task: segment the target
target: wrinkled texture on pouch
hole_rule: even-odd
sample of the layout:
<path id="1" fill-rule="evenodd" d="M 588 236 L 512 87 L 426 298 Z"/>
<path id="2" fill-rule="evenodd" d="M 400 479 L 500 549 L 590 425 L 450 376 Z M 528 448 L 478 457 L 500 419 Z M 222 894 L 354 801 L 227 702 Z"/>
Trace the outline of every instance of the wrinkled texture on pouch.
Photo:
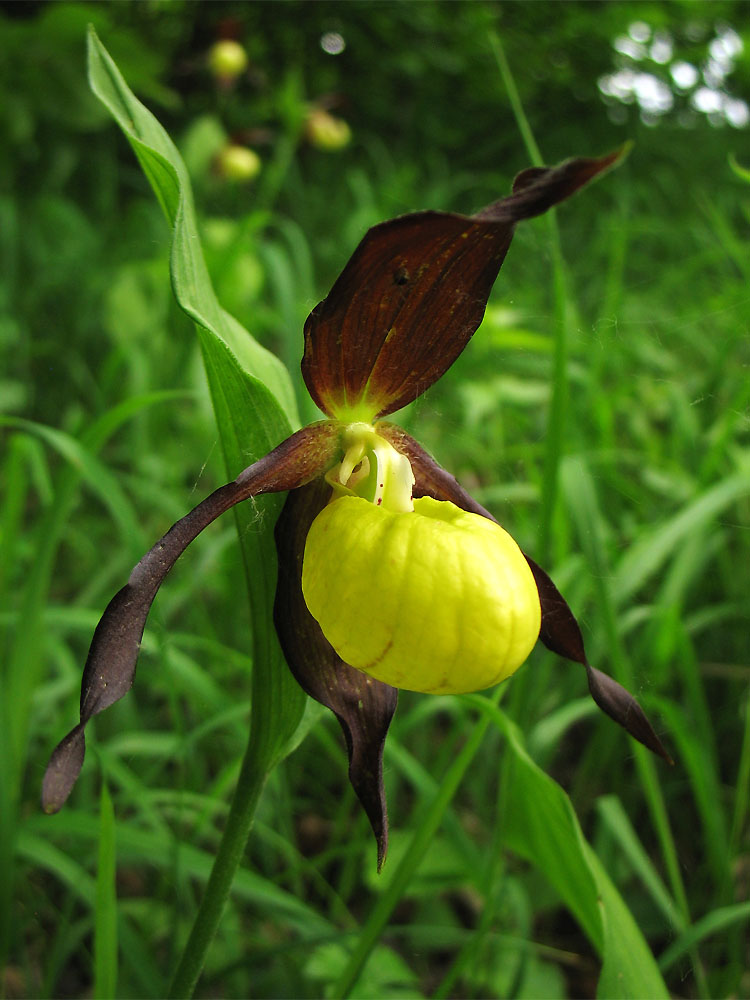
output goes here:
<path id="1" fill-rule="evenodd" d="M 403 689 L 441 694 L 482 690 L 503 681 L 524 662 L 537 640 L 541 616 L 538 592 L 530 568 L 514 540 L 495 522 L 462 510 L 450 502 L 424 498 L 415 500 L 413 513 L 394 513 L 353 495 L 332 502 L 318 515 L 308 533 L 301 583 L 307 606 L 342 659 L 375 678 Z"/>

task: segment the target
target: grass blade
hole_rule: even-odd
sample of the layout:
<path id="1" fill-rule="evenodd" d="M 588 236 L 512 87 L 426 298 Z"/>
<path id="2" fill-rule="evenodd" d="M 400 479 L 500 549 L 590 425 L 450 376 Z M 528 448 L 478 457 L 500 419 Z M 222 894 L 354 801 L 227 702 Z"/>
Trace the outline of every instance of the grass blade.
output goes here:
<path id="1" fill-rule="evenodd" d="M 633 826 L 623 807 L 619 798 L 611 795 L 602 797 L 597 803 L 597 809 L 607 828 L 631 864 L 654 901 L 672 926 L 682 930 L 685 925 L 681 915 L 656 869 L 641 843 Z"/>
<path id="2" fill-rule="evenodd" d="M 662 971 L 666 971 L 674 965 L 677 960 L 706 938 L 723 930 L 742 924 L 750 923 L 750 902 L 746 901 L 741 903 L 716 909 L 706 915 L 690 927 L 671 945 L 662 954 L 659 959 L 659 966 Z"/>
<path id="3" fill-rule="evenodd" d="M 745 472 L 740 472 L 721 481 L 704 492 L 651 532 L 638 539 L 623 556 L 615 570 L 611 591 L 619 604 L 627 601 L 656 573 L 685 538 L 718 515 L 726 508 L 750 492 L 750 476 Z"/>
<path id="4" fill-rule="evenodd" d="M 100 804 L 100 823 L 94 928 L 94 981 L 93 994 L 100 1000 L 108 1000 L 117 996 L 118 951 L 117 916 L 115 822 L 113 806 L 106 783 L 102 781 Z"/>

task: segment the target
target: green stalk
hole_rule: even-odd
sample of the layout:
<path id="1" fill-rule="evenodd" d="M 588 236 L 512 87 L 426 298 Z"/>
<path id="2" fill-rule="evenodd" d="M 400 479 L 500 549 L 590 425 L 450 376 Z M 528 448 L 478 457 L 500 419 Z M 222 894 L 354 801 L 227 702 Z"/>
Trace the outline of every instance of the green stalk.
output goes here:
<path id="1" fill-rule="evenodd" d="M 117 858 L 114 811 L 105 776 L 103 776 L 100 799 L 100 821 L 96 886 L 94 934 L 94 978 L 93 995 L 100 1000 L 106 1000 L 117 997 L 118 965 L 118 941 L 116 876 Z"/>
<path id="2" fill-rule="evenodd" d="M 568 327 L 570 322 L 571 304 L 556 212 L 553 208 L 546 215 L 553 274 L 554 310 L 554 334 L 552 394 L 546 432 L 546 444 L 544 461 L 541 518 L 537 557 L 543 564 L 550 563 L 552 528 L 558 493 L 559 466 L 563 452 L 567 420 L 569 388 L 567 370 L 568 348 Z M 534 166 L 542 166 L 544 161 L 524 111 L 514 78 L 498 35 L 493 32 L 489 38 L 517 125 L 528 154 Z"/>
<path id="3" fill-rule="evenodd" d="M 478 751 L 491 719 L 490 714 L 485 712 L 473 727 L 465 744 L 445 774 L 436 795 L 424 812 L 421 824 L 415 831 L 405 854 L 397 867 L 389 884 L 374 906 L 361 932 L 355 947 L 344 970 L 332 989 L 330 996 L 336 1000 L 348 997 L 386 926 L 394 910 L 416 872 L 464 775 Z M 501 697 L 502 686 L 498 686 L 486 700 L 495 706 Z"/>
<path id="4" fill-rule="evenodd" d="M 243 857 L 259 800 L 269 774 L 269 769 L 258 762 L 252 728 L 224 831 L 195 921 L 166 996 L 172 998 L 188 998 L 192 997 L 229 896 L 234 877 Z"/>

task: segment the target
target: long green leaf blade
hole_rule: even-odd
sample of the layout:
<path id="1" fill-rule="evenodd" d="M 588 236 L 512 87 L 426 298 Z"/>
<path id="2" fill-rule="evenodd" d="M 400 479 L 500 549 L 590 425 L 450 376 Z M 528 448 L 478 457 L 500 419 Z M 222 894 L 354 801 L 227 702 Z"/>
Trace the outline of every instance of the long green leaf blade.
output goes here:
<path id="1" fill-rule="evenodd" d="M 187 170 L 176 147 L 156 118 L 136 99 L 92 28 L 89 33 L 89 78 L 92 89 L 116 119 L 130 143 L 174 231 L 170 263 L 173 290 L 178 303 L 196 324 L 228 473 L 232 478 L 283 440 L 298 422 L 295 400 L 288 373 L 279 360 L 254 340 L 247 331 L 219 305 L 204 261 Z M 234 509 L 250 595 L 254 655 L 253 688 L 253 722 L 256 759 L 270 766 L 284 754 L 301 718 L 306 699 L 287 671 L 271 622 L 277 563 L 271 530 L 280 510 L 281 498 L 272 495 Z"/>
<path id="2" fill-rule="evenodd" d="M 585 840 L 570 800 L 562 788 L 532 760 L 525 748 L 518 730 L 505 714 L 487 700 L 472 696 L 487 711 L 507 738 L 507 750 L 513 757 L 505 817 L 504 842 L 515 852 L 535 865 L 557 891 L 601 956 L 602 964 L 597 996 L 628 998 L 666 998 L 668 993 L 653 956 L 632 915 L 589 844 Z"/>
<path id="3" fill-rule="evenodd" d="M 94 30 L 89 31 L 89 77 L 91 88 L 117 121 L 131 144 L 169 222 L 174 228 L 171 269 L 174 292 L 179 305 L 197 324 L 208 331 L 227 348 L 243 371 L 253 379 L 255 389 L 263 396 L 266 409 L 283 411 L 278 415 L 282 426 L 286 417 L 285 435 L 297 419 L 294 397 L 288 373 L 280 360 L 264 348 L 235 320 L 221 308 L 215 295 L 202 253 L 189 178 L 178 150 L 156 118 L 133 95 L 113 61 L 100 42 Z"/>

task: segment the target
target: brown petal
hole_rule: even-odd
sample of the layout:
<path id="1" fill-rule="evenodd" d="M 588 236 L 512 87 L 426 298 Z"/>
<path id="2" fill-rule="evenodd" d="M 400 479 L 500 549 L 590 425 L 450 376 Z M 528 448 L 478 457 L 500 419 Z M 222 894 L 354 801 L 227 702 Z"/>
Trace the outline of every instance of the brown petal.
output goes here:
<path id="1" fill-rule="evenodd" d="M 568 605 L 547 573 L 530 558 L 526 557 L 536 581 L 542 607 L 542 626 L 540 637 L 546 646 L 557 654 L 579 663 L 585 667 L 590 693 L 598 707 L 627 730 L 633 737 L 669 763 L 673 761 L 656 734 L 645 713 L 637 701 L 621 684 L 588 663 L 579 626 Z"/>
<path id="2" fill-rule="evenodd" d="M 586 665 L 586 657 L 583 639 L 579 626 L 570 608 L 547 573 L 526 554 L 527 561 L 533 573 L 539 594 L 543 613 L 540 637 L 544 643 L 552 652 L 578 663 Z"/>
<path id="3" fill-rule="evenodd" d="M 79 723 L 58 745 L 53 752 L 44 775 L 42 789 L 42 807 L 47 814 L 56 813 L 66 801 L 82 768 L 85 752 L 84 723 Z"/>
<path id="4" fill-rule="evenodd" d="M 611 677 L 585 663 L 590 693 L 597 706 L 628 731 L 636 739 L 671 765 L 675 762 L 665 749 L 640 705 L 628 691 Z"/>
<path id="5" fill-rule="evenodd" d="M 579 626 L 570 608 L 547 573 L 526 555 L 536 582 L 542 610 L 541 640 L 552 652 L 585 666 L 591 695 L 598 706 L 644 745 L 669 763 L 673 763 L 636 699 L 616 681 L 588 663 Z M 395 425 L 380 423 L 377 429 L 396 449 L 409 458 L 415 477 L 414 496 L 427 495 L 440 500 L 448 500 L 465 510 L 496 520 L 490 513 L 473 499 L 458 483 L 456 479 L 438 465 L 435 461 L 416 441 Z"/>
<path id="6" fill-rule="evenodd" d="M 232 506 L 252 496 L 294 489 L 327 471 L 339 455 L 340 426 L 326 421 L 305 428 L 293 435 L 266 456 L 243 471 L 234 482 L 222 486 L 173 526 L 140 561 L 133 570 L 127 583 L 109 603 L 94 633 L 83 675 L 80 706 L 80 722 L 61 742 L 53 753 L 43 781 L 42 806 L 46 813 L 56 812 L 64 804 L 81 770 L 85 752 L 84 727 L 90 718 L 119 700 L 132 687 L 140 644 L 148 612 L 161 583 L 187 545 L 209 524 Z"/>
<path id="7" fill-rule="evenodd" d="M 345 419 L 374 419 L 403 407 L 431 386 L 457 358 L 482 320 L 488 298 L 512 238 L 516 222 L 542 213 L 564 199 L 620 158 L 622 149 L 600 159 L 573 159 L 553 168 L 532 168 L 517 176 L 513 194 L 470 216 L 426 211 L 396 218 L 369 229 L 325 300 L 312 311 L 306 323 L 302 372 L 311 396 L 325 413 Z"/>
<path id="8" fill-rule="evenodd" d="M 396 708 L 398 692 L 395 688 L 369 677 L 343 662 L 327 640 L 308 610 L 301 590 L 301 576 L 305 542 L 311 523 L 330 498 L 330 487 L 321 479 L 289 494 L 276 528 L 276 540 L 279 559 L 279 571 L 274 616 L 277 631 L 285 657 L 295 678 L 309 695 L 335 713 L 345 736 L 349 758 L 349 779 L 370 821 L 377 843 L 379 871 L 387 853 L 388 837 L 387 805 L 383 778 L 383 750 L 388 729 Z"/>

